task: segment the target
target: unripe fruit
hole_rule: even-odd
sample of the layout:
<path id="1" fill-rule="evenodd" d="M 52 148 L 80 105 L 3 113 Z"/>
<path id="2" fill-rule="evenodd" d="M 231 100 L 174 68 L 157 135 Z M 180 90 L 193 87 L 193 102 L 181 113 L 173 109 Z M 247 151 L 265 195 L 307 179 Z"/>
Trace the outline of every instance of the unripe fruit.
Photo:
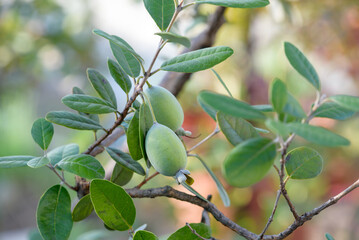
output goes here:
<path id="1" fill-rule="evenodd" d="M 174 131 L 181 127 L 183 123 L 184 119 L 184 115 L 183 110 L 181 106 L 174 95 L 166 89 L 162 87 L 158 86 L 152 86 L 144 91 L 147 97 L 148 97 L 153 109 L 157 122 L 164 125 L 168 127 Z"/>
<path id="2" fill-rule="evenodd" d="M 176 176 L 176 174 L 185 168 L 187 163 L 187 154 L 185 149 L 182 143 L 175 133 L 169 128 L 163 125 L 158 123 L 154 123 L 154 124 L 147 133 L 145 141 L 145 147 L 149 161 L 156 170 L 163 175 L 168 176 Z"/>

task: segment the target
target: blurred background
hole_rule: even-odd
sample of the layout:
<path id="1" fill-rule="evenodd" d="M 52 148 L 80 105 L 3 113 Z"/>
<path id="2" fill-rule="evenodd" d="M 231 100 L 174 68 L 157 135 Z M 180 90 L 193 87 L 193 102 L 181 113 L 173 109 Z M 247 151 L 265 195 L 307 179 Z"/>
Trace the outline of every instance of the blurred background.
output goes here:
<path id="1" fill-rule="evenodd" d="M 95 94 L 86 78 L 86 67 L 96 68 L 111 80 L 107 67 L 107 58 L 113 58 L 107 41 L 91 33 L 92 29 L 97 28 L 122 37 L 149 63 L 160 39 L 152 34 L 159 31 L 140 0 L 76 0 L 0 0 L 0 156 L 17 155 L 40 155 L 41 151 L 32 140 L 30 132 L 33 121 L 52 110 L 69 110 L 60 102 L 63 96 L 71 93 L 72 87 L 77 86 L 83 88 L 88 94 Z M 283 46 L 284 41 L 290 41 L 302 50 L 315 67 L 321 79 L 323 92 L 328 95 L 341 94 L 359 95 L 359 4 L 357 0 L 334 1 L 282 0 L 272 0 L 268 7 L 254 10 L 228 9 L 225 15 L 227 22 L 219 31 L 215 45 L 229 45 L 236 53 L 225 62 L 215 67 L 218 72 L 236 97 L 254 104 L 268 104 L 268 85 L 276 76 L 286 82 L 289 90 L 302 104 L 306 112 L 315 98 L 315 90 L 291 68 L 285 56 Z M 344 122 L 322 119 L 313 119 L 313 124 L 327 127 L 349 139 L 352 146 L 328 149 L 310 144 L 323 155 L 325 162 L 323 172 L 319 177 L 309 180 L 291 180 L 288 184 L 288 191 L 300 214 L 310 210 L 344 189 L 357 179 L 359 174 L 359 122 L 357 116 Z M 46 168 L 34 169 L 24 168 L 0 170 L 0 240 L 40 239 L 36 229 L 36 209 L 39 198 L 50 186 L 60 181 Z M 261 232 L 272 209 L 278 184 L 278 178 L 273 169 L 262 181 L 250 188 L 239 189 L 225 185 L 232 202 L 231 207 L 225 209 L 218 195 L 214 183 L 196 159 L 189 159 L 188 167 L 195 180 L 194 188 L 204 195 L 213 194 L 213 202 L 230 218 L 244 227 L 257 233 Z M 307 223 L 288 238 L 293 240 L 308 239 L 325 239 L 324 235 L 328 232 L 340 240 L 359 239 L 359 191 L 354 191 L 337 204 Z M 164 238 L 188 222 L 200 222 L 201 208 L 171 199 L 135 200 L 137 211 L 136 227 L 147 222 L 149 230 Z M 204 89 L 210 89 L 220 93 L 226 93 L 211 71 L 203 71 L 193 75 L 179 95 L 179 99 L 185 111 L 184 128 L 190 130 L 197 139 L 186 139 L 187 146 L 192 146 L 215 129 L 215 122 L 201 110 L 196 99 L 198 92 Z M 127 233 L 105 231 L 99 219 L 93 214 L 89 219 L 75 224 L 70 239 L 127 239 Z M 207 18 L 216 8 L 204 5 L 199 7 L 193 7 L 180 16 L 180 24 L 175 26 L 178 33 L 193 37 L 204 28 Z M 221 133 L 196 150 L 221 178 L 221 164 L 231 147 Z M 93 140 L 92 132 L 71 131 L 63 127 L 55 126 L 55 134 L 50 150 L 62 144 L 75 143 L 80 145 L 80 151 L 85 150 Z M 281 200 L 273 223 L 267 233 L 275 234 L 283 230 L 294 221 L 285 201 Z M 213 236 L 219 239 L 241 239 L 232 232 L 212 219 Z M 167 44 L 156 65 L 182 51 L 179 46 Z M 159 175 L 147 187 L 174 185 L 173 180 Z M 112 82 L 118 96 L 120 109 L 124 106 L 125 98 L 118 87 Z M 159 83 L 164 74 L 158 73 L 150 82 Z M 112 118 L 102 117 L 101 121 L 107 126 L 111 125 Z M 292 146 L 309 144 L 298 138 Z M 104 164 L 110 159 L 102 153 L 99 158 Z M 138 178 L 129 183 L 129 188 L 142 180 Z M 68 174 L 67 179 L 73 184 L 73 175 Z M 71 193 L 75 203 L 77 196 Z M 119 138 L 118 145 L 125 140 Z"/>

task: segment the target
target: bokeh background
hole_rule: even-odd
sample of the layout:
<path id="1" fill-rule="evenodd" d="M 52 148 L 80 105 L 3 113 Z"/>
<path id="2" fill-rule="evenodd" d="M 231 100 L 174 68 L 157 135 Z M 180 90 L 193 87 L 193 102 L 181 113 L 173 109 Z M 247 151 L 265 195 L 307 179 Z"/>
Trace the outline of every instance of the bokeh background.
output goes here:
<path id="1" fill-rule="evenodd" d="M 40 150 L 32 140 L 30 132 L 33 121 L 52 110 L 66 110 L 60 101 L 63 96 L 71 93 L 72 86 L 82 87 L 87 93 L 94 94 L 86 78 L 86 68 L 91 67 L 99 70 L 110 79 L 106 66 L 107 58 L 113 58 L 107 41 L 91 33 L 92 29 L 97 28 L 124 38 L 148 63 L 155 52 L 159 39 L 153 34 L 158 30 L 140 0 L 0 0 L 0 156 L 15 155 L 40 155 Z M 328 95 L 341 94 L 359 95 L 359 4 L 357 0 L 334 1 L 284 0 L 272 0 L 268 7 L 256 10 L 228 9 L 225 15 L 227 22 L 218 33 L 215 45 L 228 45 L 236 51 L 229 60 L 215 67 L 236 97 L 254 104 L 264 104 L 268 102 L 268 85 L 276 76 L 287 83 L 290 92 L 299 99 L 306 111 L 315 97 L 314 89 L 291 68 L 284 55 L 283 42 L 290 41 L 300 48 L 314 65 L 321 79 L 323 92 Z M 341 122 L 324 119 L 315 119 L 312 123 L 329 128 L 351 140 L 351 146 L 330 149 L 311 145 L 324 155 L 325 163 L 322 175 L 312 180 L 288 181 L 288 192 L 300 213 L 310 210 L 345 188 L 357 179 L 359 174 L 359 122 L 357 117 Z M 20 168 L 16 169 L 0 169 L 0 240 L 40 239 L 36 230 L 35 213 L 38 201 L 44 191 L 60 181 L 47 169 Z M 213 182 L 196 159 L 190 159 L 188 167 L 196 181 L 194 186 L 202 195 L 213 194 L 213 201 L 227 216 L 248 229 L 258 233 L 262 230 L 271 211 L 279 181 L 273 169 L 266 178 L 251 188 L 238 189 L 225 185 L 232 201 L 231 208 L 225 208 L 221 202 Z M 359 239 L 359 190 L 354 192 L 306 224 L 287 239 L 325 239 L 324 235 L 328 232 L 340 240 Z M 136 227 L 147 222 L 149 230 L 164 237 L 188 222 L 199 222 L 202 209 L 175 200 L 160 198 L 156 199 L 135 200 L 137 211 Z M 193 75 L 180 94 L 179 99 L 185 111 L 185 128 L 192 131 L 194 136 L 201 136 L 196 139 L 187 139 L 186 144 L 192 146 L 215 128 L 215 122 L 203 112 L 196 101 L 197 93 L 203 89 L 210 89 L 222 93 L 226 93 L 210 71 L 203 71 Z M 75 224 L 70 239 L 128 239 L 126 234 L 104 230 L 103 225 L 93 214 L 88 220 Z M 221 178 L 221 164 L 227 153 L 232 147 L 221 133 L 196 150 Z M 181 23 L 175 27 L 178 33 L 194 36 L 204 28 L 206 19 L 215 10 L 210 6 L 195 7 L 180 16 Z M 77 143 L 83 151 L 93 140 L 92 132 L 70 131 L 56 125 L 54 138 L 50 148 L 69 143 Z M 267 233 L 277 233 L 285 229 L 293 220 L 286 203 L 281 200 L 273 223 Z M 234 233 L 212 220 L 213 235 L 219 239 L 242 239 Z M 181 51 L 179 46 L 167 45 L 157 64 Z M 166 184 L 174 184 L 172 180 L 161 176 L 153 180 L 147 187 L 162 186 Z M 124 105 L 125 98 L 118 87 L 113 84 L 120 100 L 119 109 Z M 154 75 L 152 83 L 159 83 L 163 74 Z M 110 126 L 112 119 L 104 117 L 100 120 L 106 125 Z M 110 159 L 103 154 L 98 157 L 104 164 Z M 298 139 L 292 146 L 309 143 Z M 73 175 L 67 174 L 67 179 L 73 183 Z M 131 187 L 139 182 L 139 178 L 133 180 Z M 120 146 L 124 139 L 120 139 L 116 144 Z M 77 197 L 72 193 L 74 201 Z"/>

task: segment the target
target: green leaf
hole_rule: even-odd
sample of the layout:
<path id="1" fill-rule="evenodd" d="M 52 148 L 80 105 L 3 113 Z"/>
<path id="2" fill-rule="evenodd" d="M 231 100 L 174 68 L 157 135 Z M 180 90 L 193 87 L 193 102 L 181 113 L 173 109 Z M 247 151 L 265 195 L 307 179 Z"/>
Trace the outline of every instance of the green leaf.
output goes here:
<path id="1" fill-rule="evenodd" d="M 128 129 L 126 133 L 127 139 L 127 143 L 131 156 L 134 160 L 138 160 L 142 158 L 143 158 L 143 156 L 140 148 L 139 123 L 139 114 L 137 110 L 130 122 Z"/>
<path id="2" fill-rule="evenodd" d="M 83 220 L 87 218 L 93 211 L 93 206 L 91 200 L 90 195 L 85 195 L 87 196 L 82 197 L 76 205 L 73 210 L 72 214 L 72 218 L 74 222 L 82 221 Z"/>
<path id="3" fill-rule="evenodd" d="M 81 177 L 89 179 L 100 178 L 104 178 L 105 174 L 105 172 L 102 166 L 99 161 L 95 158 L 89 155 L 83 154 L 77 154 L 79 155 L 75 155 L 67 157 L 59 162 L 57 165 L 61 168 L 66 171 L 77 175 Z"/>
<path id="4" fill-rule="evenodd" d="M 144 176 L 145 174 L 145 172 L 142 166 L 136 161 L 132 159 L 130 155 L 119 150 L 114 148 L 109 147 L 105 149 L 114 161 L 115 160 L 118 164 L 120 164 L 124 167 L 137 173 Z"/>
<path id="5" fill-rule="evenodd" d="M 27 166 L 27 163 L 32 159 L 36 157 L 32 156 L 24 156 L 21 155 L 17 156 L 8 156 L 0 157 L 0 168 L 15 168 L 25 166 Z"/>
<path id="6" fill-rule="evenodd" d="M 88 70 L 87 68 L 87 75 L 90 82 L 93 87 L 96 91 L 101 97 L 102 98 L 107 101 L 110 102 L 113 108 L 117 109 L 117 102 L 115 94 L 110 84 L 104 76 L 96 70 L 94 69 L 89 68 Z"/>
<path id="7" fill-rule="evenodd" d="M 287 103 L 282 111 L 300 119 L 305 118 L 306 116 L 306 114 L 301 106 L 297 100 L 288 92 L 287 101 Z"/>
<path id="8" fill-rule="evenodd" d="M 44 166 L 50 162 L 50 160 L 46 157 L 38 157 L 34 158 L 27 162 L 27 165 L 32 168 L 39 168 Z"/>
<path id="9" fill-rule="evenodd" d="M 320 90 L 320 82 L 317 73 L 312 65 L 301 51 L 296 47 L 292 44 L 288 42 L 285 42 L 285 53 L 287 57 L 287 58 L 294 69 L 305 78 L 318 90 Z"/>
<path id="10" fill-rule="evenodd" d="M 39 118 L 34 122 L 31 130 L 31 134 L 35 142 L 44 150 L 46 150 L 51 142 L 54 133 L 54 129 L 52 124 L 44 119 L 45 118 Z"/>
<path id="11" fill-rule="evenodd" d="M 229 96 L 233 98 L 233 96 L 228 88 L 218 73 L 212 68 L 211 69 L 211 70 L 215 75 L 225 89 L 229 95 Z"/>
<path id="12" fill-rule="evenodd" d="M 139 119 L 139 135 L 141 152 L 145 159 L 147 159 L 147 155 L 145 149 L 145 137 L 148 131 L 149 131 L 153 124 L 153 120 L 150 108 L 149 107 L 146 103 L 143 103 L 140 108 Z"/>
<path id="13" fill-rule="evenodd" d="M 275 143 L 269 139 L 261 138 L 256 138 L 254 139 L 250 139 L 238 145 L 229 153 L 224 161 L 223 166 L 223 170 L 224 176 L 228 183 L 233 186 L 238 187 L 247 187 L 252 185 L 260 181 L 267 173 L 273 164 L 276 154 L 276 150 Z"/>
<path id="14" fill-rule="evenodd" d="M 279 136 L 285 137 L 289 135 L 290 134 L 289 130 L 285 124 L 279 121 L 278 121 L 271 119 L 267 119 L 265 122 L 266 127 L 276 134 L 281 135 Z"/>
<path id="15" fill-rule="evenodd" d="M 54 166 L 63 159 L 69 156 L 79 154 L 79 146 L 76 144 L 70 144 L 62 146 L 61 146 L 54 149 L 50 151 L 47 155 L 47 156 L 49 159 L 51 164 Z"/>
<path id="16" fill-rule="evenodd" d="M 116 230 L 123 231 L 127 230 L 131 228 L 134 222 L 136 214 L 136 210 L 132 199 L 126 192 L 124 189 L 117 185 L 106 180 L 95 179 L 91 181 L 90 188 L 90 194 L 93 205 L 96 212 L 100 219 L 109 227 Z"/>
<path id="17" fill-rule="evenodd" d="M 339 120 L 344 120 L 349 118 L 353 116 L 355 112 L 344 107 L 334 102 L 326 102 L 322 104 L 313 112 L 312 116 L 315 117 L 321 117 L 334 119 Z"/>
<path id="18" fill-rule="evenodd" d="M 118 185 L 123 186 L 127 184 L 131 179 L 133 175 L 133 171 L 126 168 L 116 162 L 116 164 L 113 170 L 111 178 L 111 182 L 112 182 Z"/>
<path id="19" fill-rule="evenodd" d="M 287 126 L 289 130 L 300 136 L 308 141 L 318 144 L 331 147 L 335 146 L 339 146 L 341 145 L 346 146 L 350 144 L 350 143 L 347 139 L 328 130 L 324 128 L 310 125 L 309 124 L 293 123 L 288 123 Z"/>
<path id="20" fill-rule="evenodd" d="M 170 32 L 160 32 L 158 33 L 154 33 L 159 36 L 164 40 L 170 42 L 177 43 L 184 46 L 188 48 L 190 48 L 191 44 L 191 41 L 186 37 Z"/>
<path id="21" fill-rule="evenodd" d="M 121 67 L 118 63 L 110 59 L 108 59 L 108 67 L 112 77 L 126 94 L 127 94 L 130 92 L 132 85 L 131 81 L 126 73 Z"/>
<path id="22" fill-rule="evenodd" d="M 220 181 L 216 176 L 214 173 L 207 165 L 203 160 L 202 158 L 197 155 L 190 155 L 197 158 L 202 164 L 206 169 L 212 178 L 215 182 L 221 198 L 223 203 L 224 203 L 224 206 L 229 207 L 230 205 L 230 200 L 228 195 L 225 189 Z"/>
<path id="23" fill-rule="evenodd" d="M 110 46 L 113 54 L 119 64 L 124 71 L 128 75 L 132 77 L 136 77 L 140 74 L 141 70 L 141 66 L 139 60 L 130 52 L 125 50 L 114 43 L 110 42 Z M 119 41 L 123 39 L 118 39 Z"/>
<path id="24" fill-rule="evenodd" d="M 269 3 L 269 1 L 267 0 L 196 0 L 195 3 L 200 4 L 206 3 L 209 4 L 226 7 L 237 8 L 258 8 L 267 6 Z"/>
<path id="25" fill-rule="evenodd" d="M 359 97 L 354 96 L 342 95 L 334 95 L 336 96 L 331 96 L 330 99 L 332 100 L 343 107 L 353 111 L 358 112 L 359 110 Z"/>
<path id="26" fill-rule="evenodd" d="M 187 189 L 189 191 L 199 198 L 207 202 L 209 201 L 205 198 L 194 189 L 184 181 L 184 182 L 181 183 L 181 185 Z"/>
<path id="27" fill-rule="evenodd" d="M 162 31 L 166 30 L 170 23 L 173 16 L 175 12 L 175 8 L 174 1 L 172 0 L 144 0 L 144 3 L 145 7 L 150 15 L 157 25 Z"/>
<path id="28" fill-rule="evenodd" d="M 288 95 L 286 86 L 281 80 L 277 79 L 275 79 L 272 83 L 270 89 L 270 101 L 276 111 L 276 112 L 281 113 L 286 104 Z"/>
<path id="29" fill-rule="evenodd" d="M 165 62 L 161 65 L 161 69 L 166 71 L 179 72 L 191 73 L 203 70 L 208 69 L 220 63 L 225 60 L 233 54 L 233 50 L 231 48 L 224 46 L 219 46 L 217 47 L 211 47 L 198 50 L 187 53 L 182 54 Z"/>
<path id="30" fill-rule="evenodd" d="M 265 115 L 259 111 L 250 106 L 249 104 L 224 95 L 222 95 L 207 91 L 201 91 L 198 97 L 205 103 L 211 107 L 216 110 L 232 116 L 247 119 L 265 119 Z"/>
<path id="31" fill-rule="evenodd" d="M 93 120 L 98 123 L 99 123 L 99 118 L 97 114 L 91 114 L 80 112 L 78 112 L 80 115 L 85 116 Z M 72 89 L 72 93 L 75 94 L 81 94 L 85 95 L 85 94 L 80 88 L 76 87 L 75 87 Z"/>
<path id="32" fill-rule="evenodd" d="M 86 95 L 78 94 L 71 94 L 73 95 L 68 95 L 62 98 L 62 102 L 67 106 L 72 109 L 76 110 L 80 112 L 96 114 L 102 114 L 116 112 L 117 110 L 111 103 L 105 100 L 99 98 Z"/>
<path id="33" fill-rule="evenodd" d="M 155 235 L 152 233 L 148 231 L 142 230 L 140 230 L 136 232 L 133 238 L 133 240 L 158 240 L 159 238 Z"/>
<path id="34" fill-rule="evenodd" d="M 37 225 L 41 235 L 45 239 L 49 239 L 64 240 L 68 239 L 72 229 L 73 224 L 71 212 L 71 199 L 69 194 L 67 190 L 63 186 L 59 185 L 55 185 L 47 190 L 44 194 L 40 199 L 37 209 L 36 217 L 37 221 Z"/>
<path id="35" fill-rule="evenodd" d="M 253 108 L 262 112 L 273 112 L 274 110 L 272 106 L 268 104 L 265 104 L 261 105 L 251 105 Z"/>
<path id="36" fill-rule="evenodd" d="M 54 112 L 50 112 L 46 115 L 46 119 L 51 122 L 60 125 L 70 128 L 80 130 L 98 130 L 103 129 L 101 125 L 97 122 L 93 120 L 86 117 L 75 114 L 70 112 L 62 111 L 52 111 Z"/>
<path id="37" fill-rule="evenodd" d="M 306 147 L 300 147 L 292 150 L 286 155 L 286 159 L 285 166 L 288 176 L 293 179 L 308 179 L 313 178 L 320 174 L 322 170 L 323 164 L 323 160 L 320 154 L 316 151 L 310 148 Z"/>
<path id="38" fill-rule="evenodd" d="M 217 120 L 220 128 L 223 133 L 231 144 L 235 146 L 244 141 L 248 139 L 257 137 L 261 136 L 258 133 L 250 123 L 245 120 L 241 118 L 234 117 L 223 113 L 218 111 L 217 116 Z"/>
<path id="39" fill-rule="evenodd" d="M 325 235 L 327 239 L 328 240 L 335 240 L 334 237 L 332 237 L 329 233 L 325 233 L 327 234 Z"/>
<path id="40" fill-rule="evenodd" d="M 215 121 L 216 121 L 216 117 L 217 111 L 213 108 L 204 102 L 200 96 L 199 94 L 197 97 L 197 101 L 204 111 Z"/>
<path id="41" fill-rule="evenodd" d="M 188 240 L 186 239 L 195 240 L 200 240 L 202 239 L 197 236 L 196 236 L 188 226 L 184 226 L 171 235 L 168 239 L 169 240 Z M 211 231 L 210 227 L 202 223 L 193 223 L 189 224 L 191 227 L 193 229 L 203 238 L 207 239 L 211 238 Z"/>

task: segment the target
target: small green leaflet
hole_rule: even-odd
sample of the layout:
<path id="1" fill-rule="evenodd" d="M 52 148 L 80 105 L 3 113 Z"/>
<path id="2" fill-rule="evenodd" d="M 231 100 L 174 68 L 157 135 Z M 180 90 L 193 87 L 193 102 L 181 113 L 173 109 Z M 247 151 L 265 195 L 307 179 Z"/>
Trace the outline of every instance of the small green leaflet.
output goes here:
<path id="1" fill-rule="evenodd" d="M 244 102 L 235 99 L 224 95 L 222 95 L 207 91 L 201 91 L 198 96 L 201 100 L 203 102 L 207 105 L 216 110 L 232 116 L 247 119 L 266 119 L 265 115 L 248 104 Z"/>
<path id="2" fill-rule="evenodd" d="M 85 116 L 97 122 L 98 123 L 99 123 L 99 119 L 98 115 L 94 114 L 82 113 L 84 112 L 79 112 L 80 115 Z M 73 87 L 72 92 L 74 94 L 81 94 L 85 95 L 85 94 L 81 89 L 77 87 Z"/>
<path id="3" fill-rule="evenodd" d="M 308 147 L 300 147 L 292 150 L 286 155 L 285 162 L 285 166 L 288 176 L 293 179 L 308 179 L 313 178 L 320 174 L 322 170 L 323 164 L 323 160 L 320 154 L 315 150 Z"/>
<path id="4" fill-rule="evenodd" d="M 235 8 L 258 8 L 267 6 L 269 3 L 269 1 L 267 0 L 197 0 L 194 2 L 198 4 L 202 4 L 204 3 L 209 4 L 226 7 Z"/>
<path id="5" fill-rule="evenodd" d="M 216 121 L 216 117 L 217 111 L 213 108 L 204 102 L 200 96 L 199 94 L 197 97 L 197 101 L 204 111 L 215 121 Z"/>
<path id="6" fill-rule="evenodd" d="M 47 155 L 47 157 L 50 159 L 50 163 L 54 166 L 63 159 L 69 156 L 79 154 L 79 146 L 76 144 L 70 144 L 62 146 L 61 146 L 54 149 L 50 151 Z"/>
<path id="7" fill-rule="evenodd" d="M 150 15 L 157 25 L 162 31 L 166 30 L 169 25 L 172 18 L 175 12 L 175 8 L 174 1 L 172 0 L 144 0 L 144 3 L 145 7 Z"/>
<path id="8" fill-rule="evenodd" d="M 328 233 L 325 234 L 327 235 L 325 235 L 327 240 L 335 240 L 333 236 L 332 238 L 332 235 Z"/>
<path id="9" fill-rule="evenodd" d="M 186 48 L 190 48 L 191 44 L 191 41 L 186 37 L 170 32 L 160 32 L 158 33 L 154 33 L 159 36 L 164 40 L 170 42 L 179 44 L 185 46 Z"/>
<path id="10" fill-rule="evenodd" d="M 108 59 L 108 67 L 111 75 L 116 82 L 127 95 L 130 91 L 132 86 L 132 83 L 125 71 L 124 71 L 118 63 L 110 59 Z"/>
<path id="11" fill-rule="evenodd" d="M 37 209 L 36 217 L 37 221 L 37 225 L 41 235 L 43 239 L 49 239 L 64 240 L 68 239 L 72 229 L 73 224 L 71 212 L 71 199 L 69 194 L 67 190 L 63 186 L 59 185 L 55 185 L 47 190 L 44 194 L 40 199 Z"/>
<path id="12" fill-rule="evenodd" d="M 272 106 L 268 104 L 265 104 L 261 105 L 252 105 L 253 108 L 262 112 L 273 112 L 274 110 Z"/>
<path id="13" fill-rule="evenodd" d="M 280 80 L 279 79 L 275 79 L 272 83 L 270 89 L 270 101 L 272 104 L 277 113 L 281 113 L 287 102 L 287 97 L 288 97 L 286 85 Z"/>
<path id="14" fill-rule="evenodd" d="M 76 205 L 72 213 L 72 218 L 74 222 L 82 221 L 83 220 L 89 216 L 93 211 L 93 206 L 91 200 L 90 195 L 85 195 L 87 196 L 82 197 Z"/>
<path id="15" fill-rule="evenodd" d="M 349 145 L 350 143 L 347 139 L 328 130 L 324 128 L 310 125 L 309 124 L 293 123 L 289 123 L 288 125 L 287 123 L 287 128 L 291 131 L 300 136 L 308 141 L 318 144 L 331 147 L 338 146 L 342 145 L 345 146 Z"/>
<path id="16" fill-rule="evenodd" d="M 359 97 L 354 96 L 342 95 L 336 95 L 329 98 L 332 100 L 343 107 L 353 111 L 358 112 L 359 110 Z"/>
<path id="17" fill-rule="evenodd" d="M 111 182 L 115 183 L 116 184 L 122 186 L 126 185 L 132 178 L 133 174 L 133 171 L 126 168 L 116 162 L 116 164 L 113 170 L 111 178 Z"/>
<path id="18" fill-rule="evenodd" d="M 286 41 L 284 45 L 285 49 L 285 53 L 287 57 L 287 58 L 294 69 L 305 78 L 318 90 L 320 90 L 320 82 L 317 73 L 312 65 L 301 51 L 296 47 L 292 44 Z"/>
<path id="19" fill-rule="evenodd" d="M 50 160 L 46 157 L 38 157 L 34 158 L 27 162 L 27 165 L 32 168 L 39 168 L 44 166 L 50 162 Z"/>
<path id="20" fill-rule="evenodd" d="M 105 174 L 105 172 L 102 166 L 99 161 L 95 158 L 89 155 L 81 154 L 77 154 L 79 155 L 75 155 L 67 157 L 60 161 L 57 165 L 62 169 L 66 171 L 77 175 L 81 177 L 89 179 L 100 178 L 104 178 Z"/>
<path id="21" fill-rule="evenodd" d="M 99 217 L 107 226 L 111 228 L 119 231 L 123 231 L 127 230 L 131 228 L 134 222 L 136 214 L 136 210 L 132 199 L 126 192 L 124 189 L 117 185 L 106 180 L 95 179 L 91 181 L 90 188 L 90 192 L 91 200 L 93 204 L 95 211 Z"/>
<path id="22" fill-rule="evenodd" d="M 44 119 L 45 118 L 42 118 L 38 119 L 34 122 L 31 130 L 31 134 L 35 142 L 44 150 L 46 150 L 51 142 L 54 133 L 54 129 L 52 124 Z"/>
<path id="23" fill-rule="evenodd" d="M 287 102 L 285 106 L 284 107 L 283 112 L 293 116 L 297 118 L 301 119 L 306 117 L 306 114 L 300 104 L 293 96 L 293 95 L 288 92 L 287 98 Z"/>
<path id="24" fill-rule="evenodd" d="M 158 240 L 159 238 L 155 235 L 152 233 L 148 231 L 142 230 L 138 230 L 140 231 L 136 231 L 135 236 L 134 234 L 133 240 Z"/>
<path id="25" fill-rule="evenodd" d="M 189 239 L 194 240 L 200 240 L 202 239 L 197 236 L 196 236 L 188 226 L 184 226 L 171 235 L 168 239 L 169 240 L 185 240 Z M 194 229 L 202 238 L 207 239 L 211 238 L 211 231 L 210 227 L 202 223 L 192 223 L 188 225 L 190 225 L 192 229 Z"/>
<path id="26" fill-rule="evenodd" d="M 223 170 L 224 176 L 228 183 L 233 186 L 238 187 L 247 187 L 252 185 L 263 179 L 273 164 L 276 154 L 276 150 L 275 143 L 269 139 L 259 137 L 259 138 L 250 139 L 238 145 L 229 153 L 224 161 L 223 166 Z"/>
<path id="27" fill-rule="evenodd" d="M 95 114 L 99 114 L 112 113 L 117 111 L 110 102 L 107 101 L 99 98 L 86 95 L 78 94 L 71 94 L 73 95 L 68 95 L 62 98 L 62 102 L 67 106 L 70 108 L 80 112 Z"/>
<path id="28" fill-rule="evenodd" d="M 138 160 L 142 158 L 143 158 L 143 156 L 140 147 L 139 149 L 140 144 L 139 127 L 139 113 L 137 110 L 130 122 L 128 129 L 126 133 L 127 139 L 127 143 L 131 156 L 134 160 Z"/>
<path id="29" fill-rule="evenodd" d="M 111 104 L 113 108 L 117 109 L 117 102 L 115 94 L 110 84 L 107 80 L 101 73 L 94 69 L 89 68 L 88 70 L 87 68 L 87 73 L 88 79 L 93 87 L 96 91 L 101 97 L 102 98 L 107 101 Z"/>
<path id="30" fill-rule="evenodd" d="M 110 41 L 110 46 L 113 54 L 119 64 L 126 74 L 132 77 L 136 77 L 140 74 L 141 70 L 141 66 L 140 63 L 137 58 L 133 56 L 130 52 L 126 51 L 125 51 L 117 45 L 111 42 Z"/>
<path id="31" fill-rule="evenodd" d="M 266 127 L 276 134 L 281 135 L 279 136 L 285 137 L 289 135 L 290 134 L 289 130 L 285 124 L 279 121 L 277 121 L 273 119 L 267 119 L 265 122 Z"/>
<path id="32" fill-rule="evenodd" d="M 103 129 L 101 125 L 97 122 L 84 116 L 78 115 L 70 112 L 62 111 L 52 111 L 54 112 L 50 112 L 46 115 L 46 119 L 51 122 L 60 125 L 70 128 L 80 130 L 98 130 Z"/>
<path id="33" fill-rule="evenodd" d="M 225 60 L 233 54 L 233 50 L 231 48 L 224 46 L 219 46 L 217 47 L 211 47 L 198 50 L 183 54 L 175 57 L 167 61 L 163 62 L 161 69 L 166 71 L 179 72 L 191 73 L 203 70 L 208 69 L 220 63 Z"/>
<path id="34" fill-rule="evenodd" d="M 248 139 L 257 137 L 261 136 L 258 133 L 250 123 L 245 120 L 241 118 L 234 117 L 223 113 L 218 111 L 217 115 L 217 119 L 219 126 L 221 130 L 228 140 L 233 146 L 235 146 L 244 141 Z"/>
<path id="35" fill-rule="evenodd" d="M 27 166 L 27 164 L 31 159 L 36 158 L 33 156 L 7 156 L 3 157 L 0 157 L 0 168 L 15 168 L 25 166 Z"/>
<path id="36" fill-rule="evenodd" d="M 132 171 L 136 172 L 136 173 L 144 176 L 146 174 L 145 171 L 141 165 L 136 161 L 132 159 L 130 155 L 119 150 L 114 148 L 109 147 L 105 149 L 114 161 L 115 160 L 117 163 L 122 165 L 122 166 L 127 168 Z"/>
<path id="37" fill-rule="evenodd" d="M 325 102 L 322 104 L 313 112 L 312 116 L 315 117 L 319 117 L 330 118 L 338 120 L 344 120 L 349 118 L 353 116 L 355 112 L 344 107 L 334 102 Z"/>

